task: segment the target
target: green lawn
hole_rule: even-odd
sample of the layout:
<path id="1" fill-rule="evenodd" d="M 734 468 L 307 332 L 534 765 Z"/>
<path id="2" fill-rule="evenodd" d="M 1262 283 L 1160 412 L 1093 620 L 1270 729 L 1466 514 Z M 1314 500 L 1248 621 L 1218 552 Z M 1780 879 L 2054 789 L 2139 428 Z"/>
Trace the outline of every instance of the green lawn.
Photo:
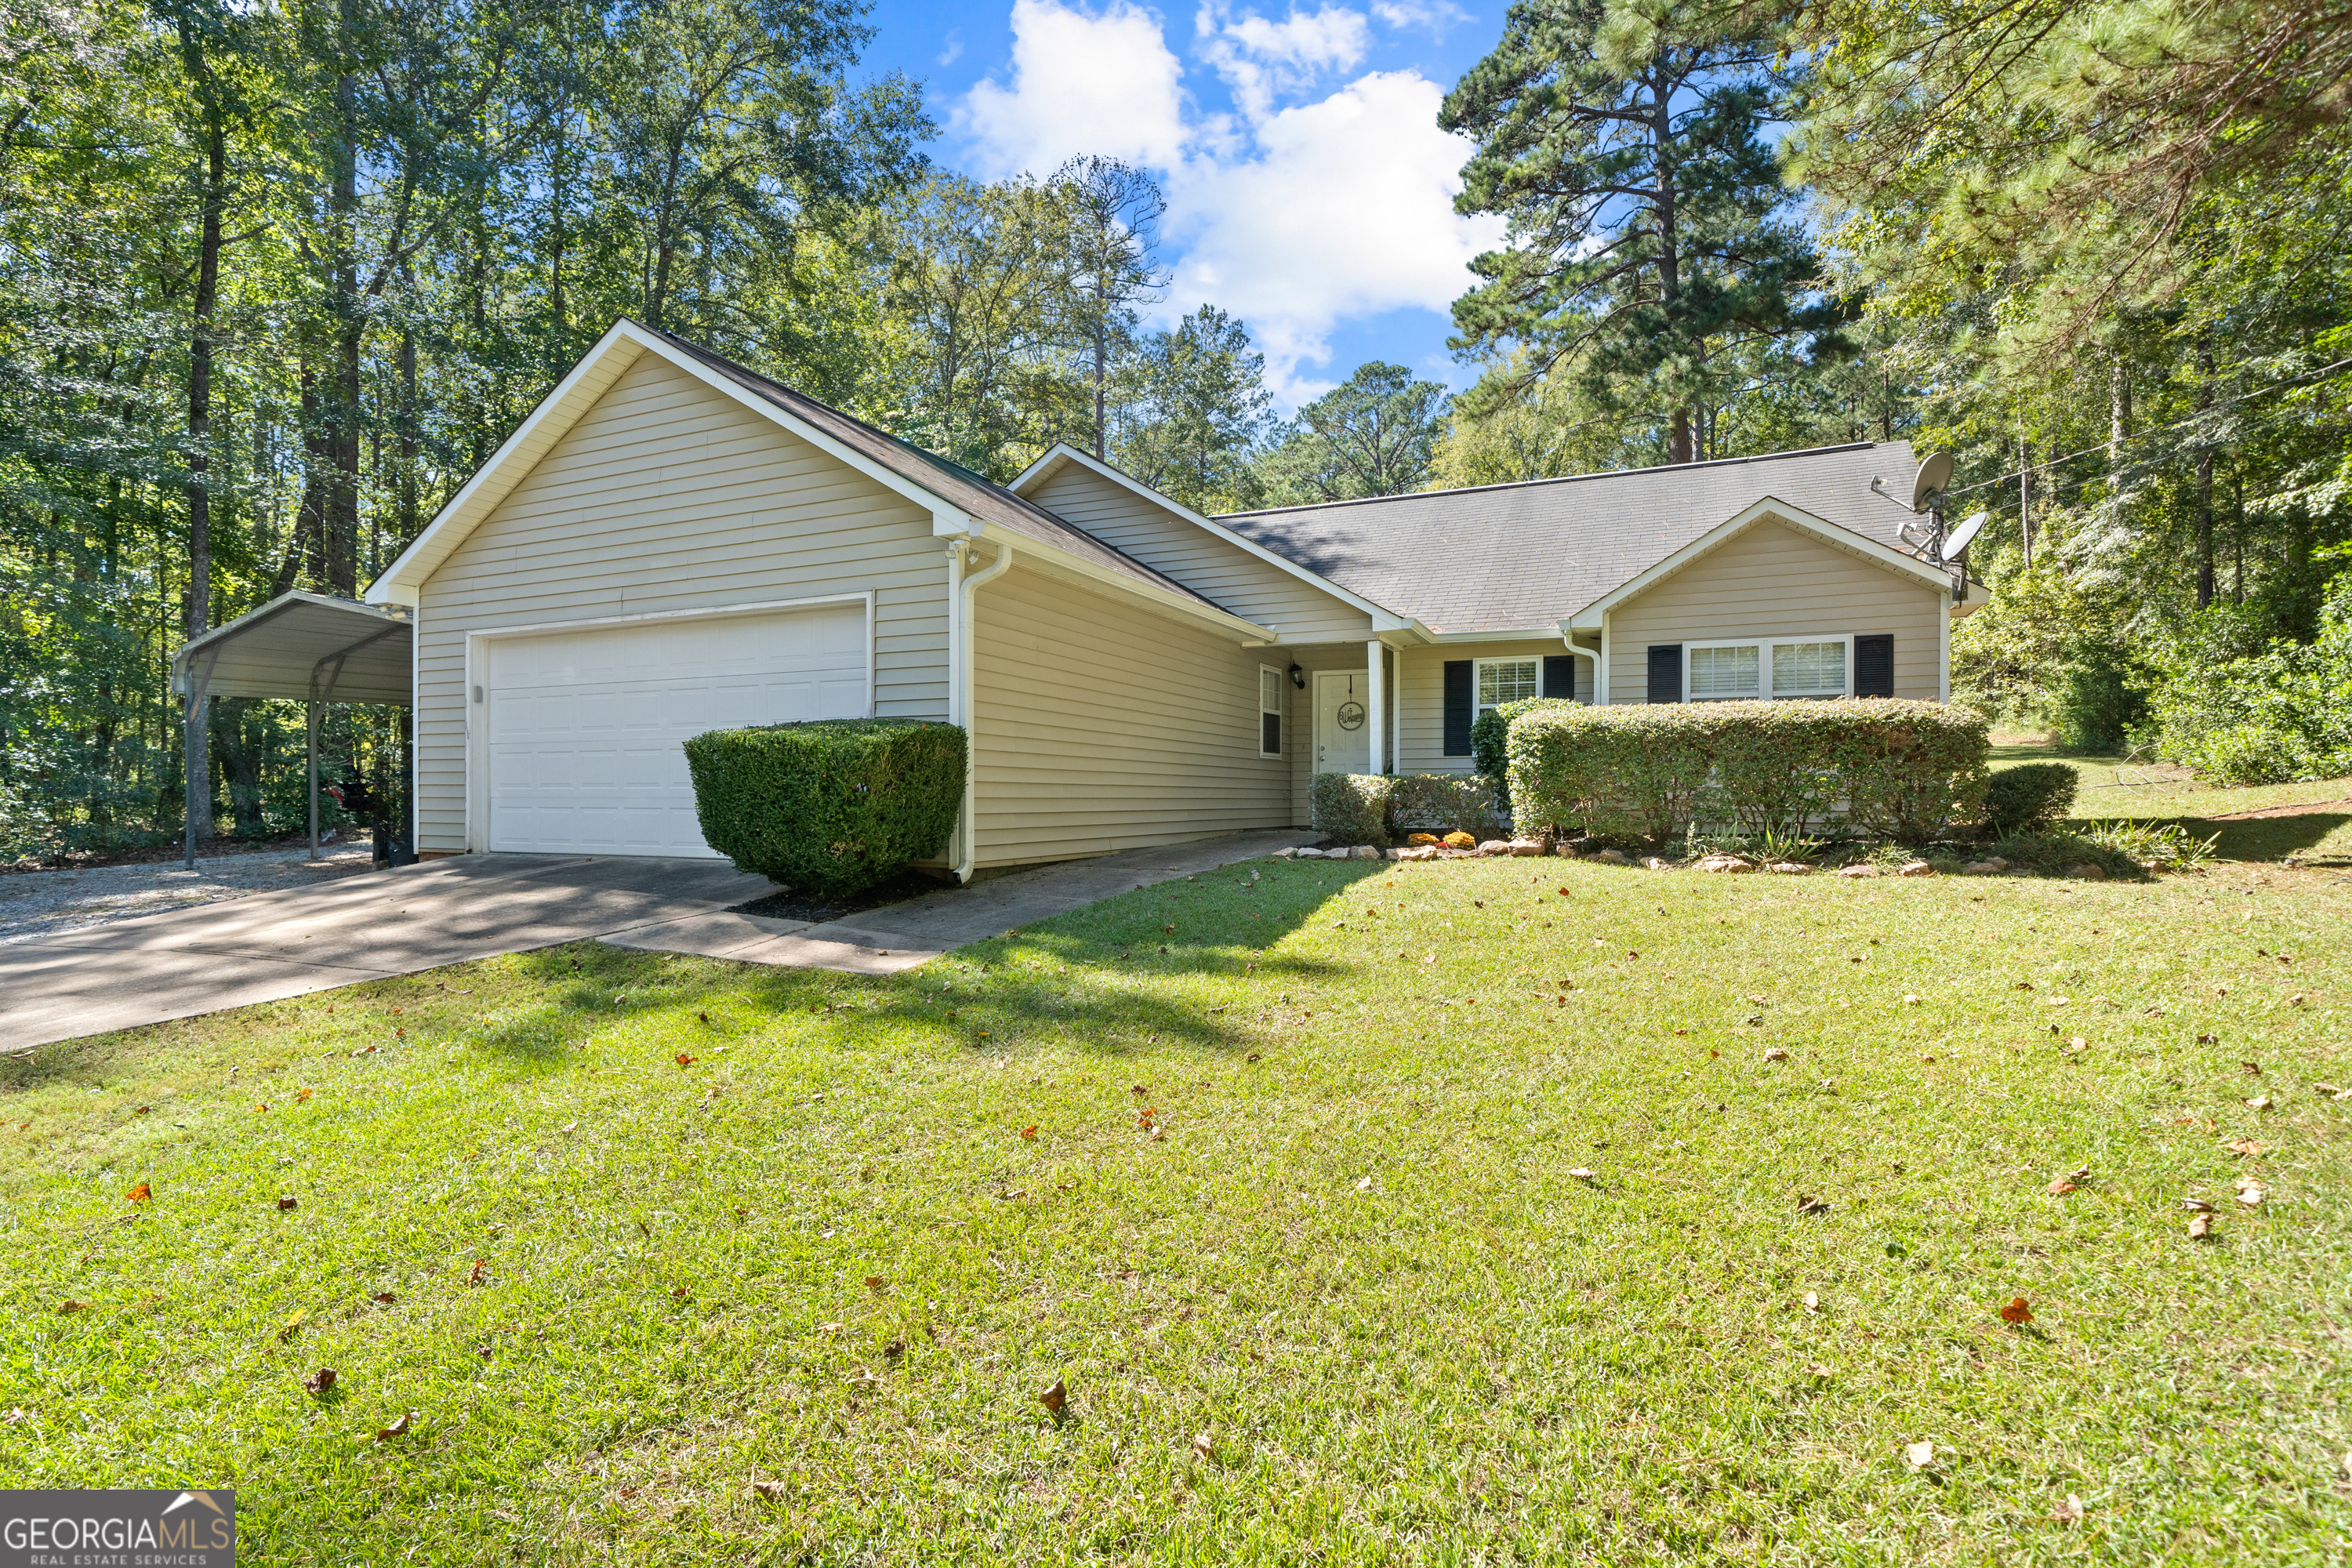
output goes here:
<path id="1" fill-rule="evenodd" d="M 2008 737 L 1994 748 L 1994 768 L 2054 759 L 2074 764 L 2082 777 L 2074 812 L 2079 820 L 2123 819 L 2179 823 L 2201 839 L 2220 836 L 2215 853 L 2222 859 L 2287 862 L 2308 866 L 2352 867 L 2352 778 L 2242 788 L 2218 787 L 2199 782 L 2187 769 L 2171 764 L 2066 752 L 2029 738 Z M 2260 809 L 2280 813 L 2264 818 L 2236 816 Z"/>
<path id="2" fill-rule="evenodd" d="M 2352 1110 L 2315 1086 L 2347 1082 L 2347 878 L 2237 865 L 2145 884 L 1702 877 L 1555 861 L 1270 863 L 1140 891 L 887 980 L 780 972 L 584 945 L 53 1047 L 0 1068 L 0 1191 L 5 1194 L 0 1471 L 14 1485 L 236 1484 L 251 1561 L 265 1563 L 1178 1562 L 2343 1563 L 2352 1528 L 2345 1381 L 2352 1329 Z M 2221 1210 L 2211 1239 L 2189 1237 L 2188 1196 Z"/>

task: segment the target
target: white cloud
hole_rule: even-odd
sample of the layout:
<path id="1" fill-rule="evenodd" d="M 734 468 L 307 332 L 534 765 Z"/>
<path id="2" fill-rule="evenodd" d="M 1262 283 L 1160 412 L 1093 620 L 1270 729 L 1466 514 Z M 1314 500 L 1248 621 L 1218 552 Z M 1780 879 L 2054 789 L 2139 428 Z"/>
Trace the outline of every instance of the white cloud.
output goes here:
<path id="1" fill-rule="evenodd" d="M 1164 174 L 1171 205 L 1164 226 L 1176 263 L 1168 316 L 1210 301 L 1242 317 L 1267 355 L 1271 389 L 1286 405 L 1323 389 L 1312 373 L 1329 359 L 1328 339 L 1338 323 L 1409 307 L 1443 312 L 1472 282 L 1466 262 L 1503 238 L 1500 219 L 1459 217 L 1451 205 L 1471 143 L 1435 126 L 1444 90 L 1416 71 L 1371 71 L 1316 99 L 1319 78 L 1349 70 L 1365 58 L 1368 28 L 1363 14 L 1329 5 L 1275 20 L 1212 5 L 1196 18 L 1199 58 L 1226 80 L 1240 116 L 1204 111 L 1183 92 L 1182 69 L 1154 16 L 1118 0 L 1097 15 L 1055 0 L 1014 0 L 1012 82 L 980 82 L 952 115 L 981 173 L 1047 172 L 1070 154 L 1094 153 L 1127 158 Z"/>
<path id="2" fill-rule="evenodd" d="M 1179 84 L 1181 68 L 1162 39 L 1159 19 L 1124 0 L 1115 0 L 1098 16 L 1047 0 L 1015 0 L 1012 12 L 1013 82 L 1008 87 L 988 79 L 977 83 L 951 116 L 951 127 L 972 142 L 987 174 L 1046 173 L 1070 155 L 1097 153 L 1164 169 L 1181 161 L 1187 138 Z"/>
<path id="3" fill-rule="evenodd" d="M 1202 55 L 1226 80 L 1245 117 L 1254 121 L 1266 118 L 1276 94 L 1300 91 L 1328 71 L 1349 68 L 1361 60 L 1369 45 L 1369 26 L 1362 13 L 1328 5 L 1312 14 L 1293 10 L 1279 23 L 1250 12 L 1233 21 L 1221 7 L 1203 7 L 1195 18 Z"/>
<path id="4" fill-rule="evenodd" d="M 1370 11 L 1391 27 L 1402 30 L 1414 26 L 1426 26 L 1435 35 L 1442 36 L 1451 26 L 1474 19 L 1471 13 L 1445 0 L 1375 0 Z"/>
<path id="5" fill-rule="evenodd" d="M 1469 259 L 1502 240 L 1500 219 L 1459 217 L 1451 207 L 1470 144 L 1435 128 L 1442 89 L 1415 72 L 1370 73 L 1321 100 L 1283 110 L 1255 128 L 1254 154 L 1231 162 L 1197 161 L 1171 174 L 1171 233 L 1184 245 L 1174 293 L 1179 301 L 1211 300 L 1247 320 L 1266 351 L 1277 394 L 1288 401 L 1307 388 L 1300 372 L 1325 360 L 1329 330 L 1340 320 L 1410 306 L 1443 311 L 1470 285 Z"/>

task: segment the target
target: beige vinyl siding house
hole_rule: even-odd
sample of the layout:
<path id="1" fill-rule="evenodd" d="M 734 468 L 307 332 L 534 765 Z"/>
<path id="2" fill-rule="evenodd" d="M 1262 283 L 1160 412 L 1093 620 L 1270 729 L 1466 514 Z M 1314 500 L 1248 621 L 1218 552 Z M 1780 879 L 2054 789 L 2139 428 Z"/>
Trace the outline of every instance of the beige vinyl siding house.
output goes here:
<path id="1" fill-rule="evenodd" d="M 468 656 L 481 663 L 483 634 L 686 612 L 872 595 L 872 711 L 878 716 L 946 717 L 948 578 L 928 512 L 657 357 L 640 355 L 428 577 L 416 603 L 417 841 L 419 851 L 450 853 L 490 847 L 468 829 Z"/>
<path id="2" fill-rule="evenodd" d="M 1759 521 L 1608 613 L 1611 702 L 1639 703 L 1649 700 L 1647 647 L 1679 645 L 1686 684 L 1695 649 L 1788 637 L 1893 636 L 1893 697 L 1934 700 L 1943 698 L 1947 592 L 1826 543 L 1773 520 Z"/>
<path id="3" fill-rule="evenodd" d="M 673 336 L 623 321 L 605 334 L 368 591 L 412 617 L 416 847 L 423 851 L 707 856 L 681 744 L 706 729 L 869 714 L 958 723 L 971 738 L 964 805 L 940 863 L 959 875 L 1254 828 L 1307 828 L 1317 771 L 1467 772 L 1469 723 L 1485 701 L 1540 693 L 1609 703 L 1651 700 L 1650 651 L 1672 648 L 1683 672 L 1780 667 L 1811 672 L 1810 695 L 1943 695 L 1950 620 L 1981 602 L 1981 590 L 1910 542 L 1882 496 L 1916 468 L 1906 447 L 1858 445 L 1746 459 L 1207 518 L 1072 447 L 1055 446 L 1010 485 L 998 485 Z"/>

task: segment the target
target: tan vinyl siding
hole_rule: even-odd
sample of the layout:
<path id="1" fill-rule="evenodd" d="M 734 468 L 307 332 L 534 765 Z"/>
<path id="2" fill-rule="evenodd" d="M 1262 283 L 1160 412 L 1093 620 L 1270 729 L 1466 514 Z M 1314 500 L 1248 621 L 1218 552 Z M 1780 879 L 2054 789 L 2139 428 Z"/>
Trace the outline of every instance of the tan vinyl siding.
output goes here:
<path id="1" fill-rule="evenodd" d="M 466 849 L 466 634 L 474 630 L 874 592 L 876 709 L 883 716 L 945 718 L 948 705 L 946 561 L 927 511 L 654 355 L 641 356 L 437 569 L 422 588 L 417 637 L 418 847 L 436 852 Z"/>
<path id="2" fill-rule="evenodd" d="M 1566 654 L 1567 647 L 1557 636 L 1546 639 L 1449 644 L 1402 650 L 1404 702 L 1399 772 L 1412 773 L 1468 773 L 1474 768 L 1471 757 L 1444 754 L 1444 666 L 1447 661 L 1491 658 L 1536 658 Z M 1576 679 L 1580 698 L 1590 698 L 1592 675 L 1591 661 L 1577 659 Z"/>
<path id="3" fill-rule="evenodd" d="M 1893 634 L 1895 640 L 1895 695 L 1934 701 L 1940 697 L 1940 659 L 1947 594 L 1769 520 L 1759 522 L 1611 612 L 1609 626 L 1611 700 L 1621 703 L 1646 702 L 1648 646 L 1788 636 Z"/>
<path id="4" fill-rule="evenodd" d="M 1194 590 L 1227 611 L 1276 631 L 1290 641 L 1370 636 L 1369 616 L 1329 593 L 1177 515 L 1076 462 L 1065 460 L 1055 472 L 1028 493 L 1029 499 L 1115 548 Z"/>
<path id="5" fill-rule="evenodd" d="M 1288 826 L 1288 760 L 1258 757 L 1259 666 L 1287 667 L 1280 650 L 1244 648 L 1235 639 L 1184 620 L 1155 615 L 1017 563 L 1003 577 L 977 589 L 974 682 L 978 866 L 992 867 L 1105 853 L 1234 830 Z"/>

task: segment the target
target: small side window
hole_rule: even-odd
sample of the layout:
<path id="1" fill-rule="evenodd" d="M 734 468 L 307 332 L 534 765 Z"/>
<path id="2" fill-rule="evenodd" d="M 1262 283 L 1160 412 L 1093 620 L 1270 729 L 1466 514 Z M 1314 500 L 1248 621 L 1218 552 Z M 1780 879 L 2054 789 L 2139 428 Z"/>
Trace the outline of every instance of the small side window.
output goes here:
<path id="1" fill-rule="evenodd" d="M 1260 756 L 1272 758 L 1283 756 L 1284 675 L 1282 671 L 1266 666 L 1260 666 Z"/>

